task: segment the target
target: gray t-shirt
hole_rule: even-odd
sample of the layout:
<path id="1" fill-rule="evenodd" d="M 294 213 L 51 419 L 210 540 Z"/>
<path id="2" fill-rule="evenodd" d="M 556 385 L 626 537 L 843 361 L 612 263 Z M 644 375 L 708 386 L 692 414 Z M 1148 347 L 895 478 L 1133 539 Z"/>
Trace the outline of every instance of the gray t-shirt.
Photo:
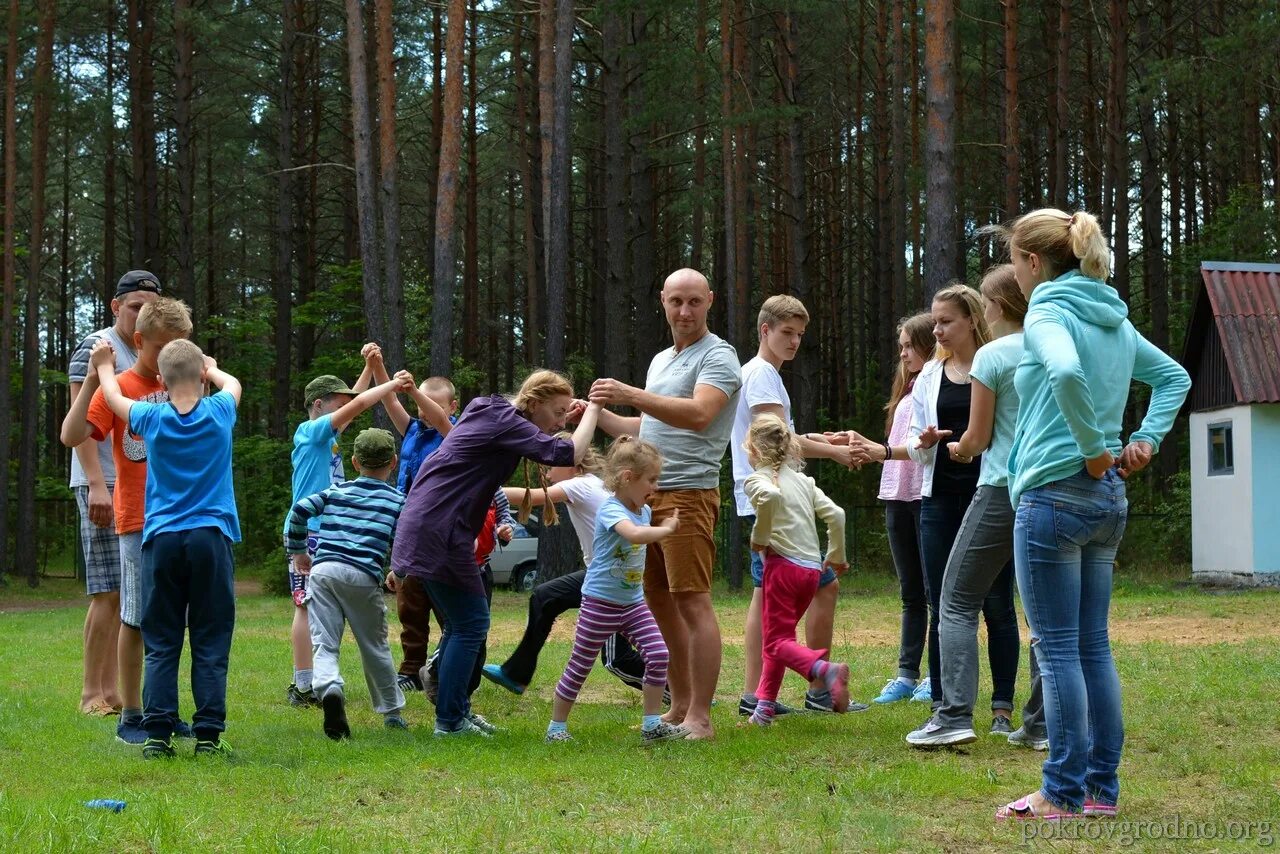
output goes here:
<path id="1" fill-rule="evenodd" d="M 673 427 L 647 415 L 642 415 L 639 438 L 655 445 L 662 453 L 664 464 L 659 483 L 660 490 L 715 488 L 719 483 L 720 465 L 729 441 L 741 382 L 741 368 L 733 346 L 709 331 L 703 338 L 677 352 L 674 347 L 662 351 L 653 358 L 646 377 L 645 391 L 668 397 L 693 398 L 696 385 L 709 385 L 725 393 L 730 398 L 707 428 L 701 432 Z"/>
<path id="2" fill-rule="evenodd" d="M 132 368 L 138 358 L 130 342 L 125 342 L 112 327 L 93 332 L 81 342 L 72 355 L 68 371 L 68 383 L 83 383 L 88 373 L 91 350 L 106 335 L 115 350 L 115 368 L 117 375 Z M 105 441 L 99 443 L 89 439 L 96 446 L 106 485 L 114 484 L 115 474 L 111 442 Z M 71 456 L 71 469 L 69 485 L 73 488 L 88 485 L 88 481 L 83 471 L 77 454 L 73 452 Z"/>

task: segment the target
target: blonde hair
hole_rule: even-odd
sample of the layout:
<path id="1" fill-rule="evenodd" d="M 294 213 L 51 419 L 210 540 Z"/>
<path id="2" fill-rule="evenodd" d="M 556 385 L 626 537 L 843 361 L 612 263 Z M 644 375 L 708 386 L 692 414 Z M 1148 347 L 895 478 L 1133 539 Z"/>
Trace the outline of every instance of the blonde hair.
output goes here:
<path id="1" fill-rule="evenodd" d="M 558 372 L 544 369 L 539 369 L 532 372 L 524 381 L 512 401 L 514 407 L 522 412 L 527 412 L 535 405 L 559 396 L 573 397 L 573 388 L 568 379 Z"/>
<path id="2" fill-rule="evenodd" d="M 1028 310 L 1028 301 L 1018 285 L 1012 264 L 1005 263 L 991 267 L 984 276 L 980 285 L 981 294 L 988 300 L 998 305 L 1004 318 L 1008 321 L 1021 325 Z"/>
<path id="3" fill-rule="evenodd" d="M 1086 276 L 1101 280 L 1109 278 L 1111 256 L 1107 241 L 1095 216 L 1083 210 L 1068 214 L 1058 209 L 1044 208 L 1023 215 L 1007 227 L 997 226 L 988 228 L 1013 249 L 1038 255 L 1052 278 L 1077 268 Z"/>
<path id="4" fill-rule="evenodd" d="M 776 414 L 766 413 L 758 416 L 750 423 L 743 447 L 753 453 L 757 465 L 763 465 L 776 470 L 788 465 L 799 470 L 803 464 L 803 452 L 799 442 L 786 423 Z"/>
<path id="5" fill-rule="evenodd" d="M 960 309 L 962 313 L 974 323 L 975 349 L 991 341 L 990 331 L 985 319 L 981 297 L 978 291 L 961 282 L 956 282 L 938 291 L 932 300 L 935 302 L 948 302 Z M 936 345 L 934 358 L 942 362 L 953 355 L 940 345 Z"/>
<path id="6" fill-rule="evenodd" d="M 629 470 L 635 473 L 644 473 L 661 470 L 662 462 L 661 454 L 654 445 L 627 435 L 617 437 L 605 456 L 603 480 L 610 491 L 615 491 L 622 485 L 621 472 Z"/>
<path id="7" fill-rule="evenodd" d="M 140 311 L 134 329 L 145 338 L 155 334 L 166 333 L 176 338 L 187 338 L 193 330 L 190 309 L 182 300 L 166 297 L 160 297 L 145 304 Z"/>
<path id="8" fill-rule="evenodd" d="M 901 319 L 897 327 L 899 337 L 905 330 L 913 348 L 924 362 L 932 360 L 936 345 L 936 340 L 933 334 L 934 321 L 930 312 L 922 312 L 915 315 Z M 885 406 L 886 416 L 885 430 L 886 436 L 891 432 L 895 412 L 898 405 L 905 396 L 910 393 L 911 386 L 918 372 L 911 372 L 900 359 L 889 397 Z"/>
<path id="9" fill-rule="evenodd" d="M 773 326 L 780 325 L 790 320 L 798 320 L 808 324 L 810 317 L 808 311 L 800 300 L 790 295 L 779 294 L 766 299 L 760 309 L 757 322 L 757 329 L 763 325 Z"/>
<path id="10" fill-rule="evenodd" d="M 161 378 L 170 391 L 176 386 L 187 384 L 198 384 L 202 378 L 204 366 L 204 354 L 196 344 L 184 338 L 180 338 L 172 341 L 163 347 L 158 357 L 158 366 Z"/>
<path id="11" fill-rule="evenodd" d="M 457 400 L 456 386 L 447 377 L 439 376 L 432 376 L 422 381 L 419 387 L 424 394 L 443 393 L 447 393 L 450 400 Z"/>

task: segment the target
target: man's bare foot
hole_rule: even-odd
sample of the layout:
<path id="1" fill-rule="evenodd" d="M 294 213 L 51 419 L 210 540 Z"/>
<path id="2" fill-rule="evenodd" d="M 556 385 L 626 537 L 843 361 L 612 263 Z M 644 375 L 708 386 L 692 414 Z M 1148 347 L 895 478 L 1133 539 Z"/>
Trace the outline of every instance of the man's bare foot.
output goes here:
<path id="1" fill-rule="evenodd" d="M 674 726 L 678 726 L 682 724 L 686 713 L 670 710 L 661 716 L 662 722 L 670 724 Z"/>
<path id="2" fill-rule="evenodd" d="M 682 726 L 688 733 L 685 740 L 709 740 L 714 738 L 714 730 L 709 724 L 701 725 L 692 725 L 686 721 Z"/>

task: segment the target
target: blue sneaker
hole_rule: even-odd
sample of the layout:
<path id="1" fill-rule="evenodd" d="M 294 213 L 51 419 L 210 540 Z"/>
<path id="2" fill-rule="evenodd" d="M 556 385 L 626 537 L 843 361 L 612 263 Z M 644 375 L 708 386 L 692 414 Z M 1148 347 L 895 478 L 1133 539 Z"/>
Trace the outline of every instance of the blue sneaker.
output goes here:
<path id="1" fill-rule="evenodd" d="M 482 675 L 486 678 L 514 694 L 521 695 L 525 692 L 526 686 L 518 684 L 507 676 L 500 665 L 492 664 L 486 664 L 482 669 Z"/>
<path id="2" fill-rule="evenodd" d="M 147 740 L 148 736 L 146 730 L 141 727 L 142 718 L 140 717 L 126 719 L 122 717 L 117 725 L 116 737 L 119 742 L 134 746 L 142 746 Z"/>
<path id="3" fill-rule="evenodd" d="M 894 677 L 886 683 L 879 696 L 872 701 L 877 704 L 886 704 L 909 699 L 912 695 L 915 688 Z"/>
<path id="4" fill-rule="evenodd" d="M 174 729 L 174 737 L 186 739 L 192 739 L 196 738 L 195 734 L 190 725 L 186 722 L 179 719 L 176 723 Z"/>
<path id="5" fill-rule="evenodd" d="M 926 676 L 919 681 L 911 697 L 911 702 L 917 702 L 932 703 L 932 695 L 931 680 Z"/>

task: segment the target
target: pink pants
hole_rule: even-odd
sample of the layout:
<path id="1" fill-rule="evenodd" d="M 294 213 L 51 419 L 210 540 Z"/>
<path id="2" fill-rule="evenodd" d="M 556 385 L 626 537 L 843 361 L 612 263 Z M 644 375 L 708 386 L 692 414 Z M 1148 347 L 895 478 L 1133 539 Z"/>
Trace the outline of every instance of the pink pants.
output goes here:
<path id="1" fill-rule="evenodd" d="M 813 650 L 796 641 L 796 627 L 808 608 L 818 588 L 820 571 L 801 566 L 771 551 L 766 555 L 762 591 L 762 672 L 756 695 L 759 700 L 775 701 L 787 668 L 791 668 L 807 681 L 814 664 L 827 656 L 828 650 Z"/>

